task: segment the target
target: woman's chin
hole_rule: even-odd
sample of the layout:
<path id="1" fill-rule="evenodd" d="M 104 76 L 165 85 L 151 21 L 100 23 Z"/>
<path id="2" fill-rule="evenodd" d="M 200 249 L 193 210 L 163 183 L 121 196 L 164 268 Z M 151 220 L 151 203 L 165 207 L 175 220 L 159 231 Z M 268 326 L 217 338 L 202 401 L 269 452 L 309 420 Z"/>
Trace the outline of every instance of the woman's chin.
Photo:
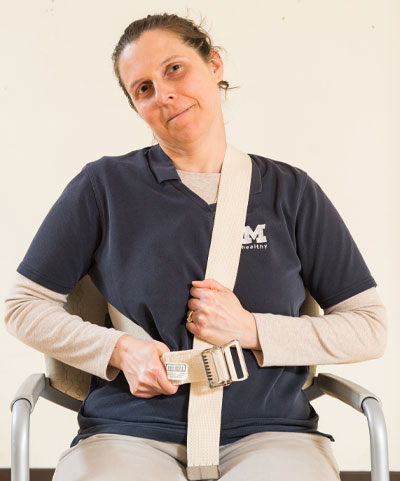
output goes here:
<path id="1" fill-rule="evenodd" d="M 175 132 L 170 132 L 169 138 L 169 142 L 184 144 L 189 144 L 195 142 L 199 140 L 204 137 L 204 133 L 197 130 L 191 129 L 181 129 Z"/>

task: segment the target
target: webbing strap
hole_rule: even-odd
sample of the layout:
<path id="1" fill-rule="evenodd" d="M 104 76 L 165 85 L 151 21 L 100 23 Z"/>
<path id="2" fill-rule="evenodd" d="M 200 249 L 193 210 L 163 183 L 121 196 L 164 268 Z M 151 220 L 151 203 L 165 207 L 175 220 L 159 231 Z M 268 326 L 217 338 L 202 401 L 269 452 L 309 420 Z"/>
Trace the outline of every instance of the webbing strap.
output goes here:
<path id="1" fill-rule="evenodd" d="M 240 256 L 250 188 L 252 167 L 251 159 L 248 155 L 241 152 L 227 143 L 227 149 L 222 167 L 216 211 L 205 277 L 215 279 L 228 288 L 233 290 L 236 279 Z M 188 414 L 187 453 L 187 474 L 189 480 L 219 479 L 219 470 L 214 470 L 213 477 L 203 477 L 202 471 L 194 468 L 209 466 L 219 466 L 219 449 L 223 387 L 210 388 L 207 382 L 191 383 Z M 194 336 L 193 349 L 205 349 L 213 345 Z"/>
<path id="2" fill-rule="evenodd" d="M 174 379 L 168 376 L 172 385 L 179 385 L 202 381 L 209 383 L 206 371 L 201 350 L 189 349 L 191 350 L 171 351 L 165 353 L 161 356 L 161 360 L 167 369 L 168 374 L 168 364 L 173 367 L 177 365 L 185 367 L 185 373 L 179 373 L 184 375 Z M 112 305 L 108 302 L 108 309 L 114 328 L 127 333 L 137 338 L 144 339 L 152 339 L 150 335 L 142 328 L 119 311 Z M 232 360 L 225 357 L 223 353 L 217 352 L 213 359 L 219 372 L 224 373 L 229 367 L 229 375 L 236 370 Z"/>
<path id="3" fill-rule="evenodd" d="M 143 328 L 117 310 L 114 306 L 108 303 L 108 311 L 114 328 L 121 331 L 125 332 L 137 338 L 142 339 L 153 339 Z"/>
<path id="4" fill-rule="evenodd" d="M 239 262 L 251 182 L 252 164 L 250 157 L 228 144 L 222 166 L 217 204 L 205 277 L 215 279 L 225 286 L 232 290 L 235 284 Z M 207 379 L 197 381 L 191 383 L 188 413 L 187 448 L 187 476 L 189 480 L 205 480 L 218 479 L 221 475 L 219 467 L 219 449 L 223 387 L 219 386 L 211 389 Z M 109 304 L 109 311 L 114 327 L 141 339 L 152 339 L 146 331 L 119 312 L 116 308 Z M 181 359 L 198 358 L 198 353 L 213 346 L 213 345 L 195 336 L 193 342 L 194 355 L 187 355 L 188 351 L 180 351 L 180 353 L 166 353 L 161 357 L 164 363 L 169 360 L 177 360 L 177 355 Z M 192 371 L 201 372 L 201 364 L 195 359 Z"/>

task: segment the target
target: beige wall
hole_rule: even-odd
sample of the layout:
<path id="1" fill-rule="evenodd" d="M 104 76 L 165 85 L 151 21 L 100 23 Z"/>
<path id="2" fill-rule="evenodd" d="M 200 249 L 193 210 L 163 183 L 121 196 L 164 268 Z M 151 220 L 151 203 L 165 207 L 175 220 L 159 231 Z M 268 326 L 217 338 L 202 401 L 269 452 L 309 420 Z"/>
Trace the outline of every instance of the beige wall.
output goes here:
<path id="1" fill-rule="evenodd" d="M 131 20 L 165 10 L 185 15 L 187 6 L 191 16 L 198 20 L 201 12 L 205 16 L 215 43 L 225 47 L 226 79 L 242 88 L 229 93 L 224 107 L 228 140 L 241 149 L 290 163 L 307 171 L 325 190 L 345 220 L 376 280 L 390 317 L 390 337 L 386 354 L 381 360 L 353 365 L 323 367 L 322 371 L 339 373 L 378 393 L 382 399 L 388 424 L 392 470 L 400 470 L 399 369 L 400 314 L 399 309 L 399 143 L 394 140 L 400 126 L 399 0 L 327 0 L 221 1 L 201 0 L 189 2 L 175 0 L 142 2 L 118 0 L 51 0 L 20 1 L 2 0 L 0 5 L 1 73 L 0 77 L 2 234 L 1 263 L 1 297 L 5 295 L 14 277 L 14 273 L 41 221 L 66 184 L 86 163 L 106 154 L 116 155 L 151 144 L 151 132 L 129 108 L 113 77 L 110 56 L 122 30 Z M 367 470 L 369 462 L 367 428 L 363 417 L 346 406 L 329 399 L 321 399 L 314 404 L 321 417 L 320 429 L 334 434 L 337 441 L 334 448 L 342 470 Z M 0 466 L 10 466 L 8 402 L 26 375 L 44 370 L 43 356 L 8 335 L 2 326 L 0 341 L 1 391 L 0 412 Z M 32 419 L 31 464 L 35 467 L 54 466 L 61 451 L 67 448 L 76 431 L 75 416 L 41 399 Z"/>

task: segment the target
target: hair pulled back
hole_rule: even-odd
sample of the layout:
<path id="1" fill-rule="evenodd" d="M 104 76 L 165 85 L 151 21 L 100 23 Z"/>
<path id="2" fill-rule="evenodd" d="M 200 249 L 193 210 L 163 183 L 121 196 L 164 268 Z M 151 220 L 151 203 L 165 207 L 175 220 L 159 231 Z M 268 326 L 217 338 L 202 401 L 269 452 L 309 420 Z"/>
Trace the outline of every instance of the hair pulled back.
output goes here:
<path id="1" fill-rule="evenodd" d="M 197 25 L 190 19 L 181 17 L 175 14 L 170 14 L 165 13 L 161 14 L 148 15 L 144 18 L 136 20 L 127 26 L 123 34 L 119 40 L 113 52 L 112 57 L 114 72 L 118 80 L 119 84 L 127 98 L 132 108 L 136 110 L 131 98 L 124 85 L 121 79 L 118 62 L 121 54 L 125 47 L 136 40 L 146 31 L 157 29 L 162 29 L 177 34 L 182 40 L 186 44 L 195 49 L 204 61 L 207 62 L 209 58 L 211 49 L 221 50 L 221 47 L 213 46 L 209 34 L 202 28 L 201 24 Z M 225 91 L 225 96 L 228 89 L 233 89 L 238 87 L 229 87 L 229 83 L 222 79 L 218 84 L 219 88 Z"/>

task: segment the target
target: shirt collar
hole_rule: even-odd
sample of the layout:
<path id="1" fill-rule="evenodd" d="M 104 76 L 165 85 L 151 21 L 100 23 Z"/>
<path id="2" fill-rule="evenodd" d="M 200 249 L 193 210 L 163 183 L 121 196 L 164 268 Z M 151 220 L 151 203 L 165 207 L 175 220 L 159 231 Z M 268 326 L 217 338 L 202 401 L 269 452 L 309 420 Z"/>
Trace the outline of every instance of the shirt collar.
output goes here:
<path id="1" fill-rule="evenodd" d="M 158 143 L 150 148 L 149 155 L 149 161 L 150 167 L 156 179 L 159 183 L 170 180 L 181 180 L 173 162 L 169 156 L 164 152 Z M 261 172 L 255 160 L 250 156 L 252 163 L 252 173 L 250 189 L 250 194 L 258 193 L 262 191 Z"/>

